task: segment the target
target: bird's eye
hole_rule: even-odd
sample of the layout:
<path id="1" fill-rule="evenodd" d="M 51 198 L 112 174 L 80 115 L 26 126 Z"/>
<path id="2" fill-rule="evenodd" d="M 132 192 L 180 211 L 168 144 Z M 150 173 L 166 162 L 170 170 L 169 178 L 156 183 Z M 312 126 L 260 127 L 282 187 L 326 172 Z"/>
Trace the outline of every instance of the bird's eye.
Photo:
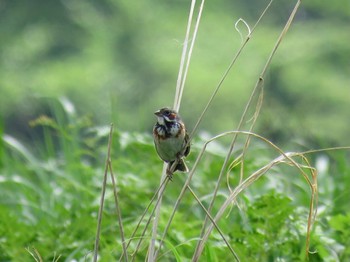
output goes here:
<path id="1" fill-rule="evenodd" d="M 168 110 L 167 110 L 163 113 L 167 116 L 168 116 L 172 113 Z"/>

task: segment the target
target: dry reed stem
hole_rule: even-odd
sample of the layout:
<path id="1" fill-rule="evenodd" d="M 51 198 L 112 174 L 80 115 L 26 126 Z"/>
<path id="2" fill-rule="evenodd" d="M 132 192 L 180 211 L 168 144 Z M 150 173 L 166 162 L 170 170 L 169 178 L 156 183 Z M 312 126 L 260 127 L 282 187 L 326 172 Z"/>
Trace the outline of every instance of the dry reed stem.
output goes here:
<path id="1" fill-rule="evenodd" d="M 192 0 L 189 15 L 187 27 L 185 37 L 182 53 L 181 58 L 179 70 L 176 87 L 175 93 L 174 104 L 174 109 L 179 110 L 179 107 L 176 105 L 180 105 L 179 99 L 180 101 L 181 97 L 181 88 L 183 80 L 183 72 L 185 64 L 185 60 L 187 56 L 187 50 L 188 44 L 190 37 L 192 22 L 196 0 Z"/>
<path id="2" fill-rule="evenodd" d="M 204 6 L 205 0 L 202 0 L 199 9 L 197 18 L 192 37 L 191 45 L 190 45 L 187 56 L 187 60 L 185 70 L 183 75 L 181 79 L 181 84 L 179 88 L 177 85 L 177 90 L 179 89 L 178 96 L 176 98 L 175 96 L 174 107 L 175 111 L 179 111 L 185 84 L 190 63 L 194 45 L 195 43 L 201 19 Z"/>
<path id="3" fill-rule="evenodd" d="M 158 194 L 158 193 L 163 187 L 165 182 L 169 182 L 166 180 L 164 180 L 162 184 L 159 186 L 157 190 L 154 194 L 145 210 L 142 214 L 131 236 L 128 241 L 127 246 L 126 244 L 126 249 L 128 248 L 132 240 L 135 239 L 135 235 L 143 220 L 149 209 L 153 203 L 155 199 Z M 123 252 L 119 260 L 120 261 L 121 261 L 123 257 L 123 256 L 127 253 Z M 150 217 L 146 225 L 148 225 L 152 216 L 153 212 L 152 212 Z M 143 237 L 142 235 L 141 238 Z M 147 229 L 147 226 L 146 227 Z"/>
<path id="4" fill-rule="evenodd" d="M 311 227 L 314 221 L 316 212 L 317 211 L 313 212 L 315 204 L 315 200 L 317 200 L 317 174 L 314 168 L 309 165 L 300 165 L 292 158 L 298 156 L 304 156 L 300 153 L 284 153 L 281 149 L 265 138 L 259 135 L 255 134 L 251 132 L 243 131 L 230 131 L 219 135 L 207 141 L 205 145 L 202 150 L 203 154 L 208 143 L 213 141 L 224 136 L 230 135 L 243 134 L 249 136 L 253 136 L 263 141 L 273 148 L 281 155 L 266 165 L 255 172 L 246 179 L 234 189 L 223 205 L 222 205 L 214 218 L 214 221 L 217 222 L 221 217 L 228 206 L 236 200 L 237 195 L 245 189 L 268 171 L 274 166 L 280 163 L 286 163 L 286 159 L 289 161 L 287 163 L 297 168 L 306 180 L 311 188 L 312 194 L 310 202 L 310 209 L 308 221 L 307 240 L 307 244 L 309 243 L 310 233 Z M 207 229 L 205 233 L 201 239 L 201 243 L 195 251 L 193 256 L 192 261 L 198 261 L 198 260 L 211 231 L 212 231 L 214 225 L 210 224 Z M 312 182 L 304 171 L 304 168 L 311 170 L 312 176 Z M 307 245 L 306 247 L 308 252 L 309 245 Z"/>
<path id="5" fill-rule="evenodd" d="M 226 156 L 218 177 L 213 196 L 208 209 L 209 213 L 210 213 L 214 204 L 217 194 L 219 186 L 228 163 L 233 151 L 233 149 L 237 139 L 237 136 L 234 136 L 231 142 L 228 152 Z M 253 26 L 252 30 L 249 30 L 249 34 L 236 55 L 232 61 L 228 69 L 225 73 L 218 87 L 219 88 L 239 56 L 250 39 L 256 28 L 265 14 L 272 4 L 273 0 L 271 0 L 261 14 L 255 25 Z M 263 78 L 259 77 L 258 81 L 249 98 L 237 128 L 239 130 L 242 128 L 244 120 L 245 120 L 248 113 L 248 111 L 252 104 L 254 98 L 257 92 L 259 87 L 262 86 Z M 197 250 L 202 241 L 202 237 L 205 231 L 208 222 L 208 218 L 206 217 L 203 224 L 201 231 L 199 240 L 197 244 L 196 249 Z M 261 103 L 258 103 L 258 106 L 256 110 L 254 115 L 257 119 L 257 110 L 260 111 Z M 256 121 L 256 118 L 250 128 L 251 131 Z M 211 104 L 212 97 L 209 102 Z"/>
<path id="6" fill-rule="evenodd" d="M 309 238 L 309 233 L 317 211 L 313 212 L 315 200 L 317 203 L 317 184 L 316 182 L 317 174 L 314 169 L 310 166 L 306 158 L 299 153 L 290 153 L 284 154 L 270 163 L 270 164 L 260 169 L 242 182 L 243 178 L 243 173 L 244 157 L 250 142 L 251 136 L 257 136 L 251 132 L 233 131 L 238 133 L 244 133 L 248 135 L 241 158 L 241 166 L 240 179 L 241 183 L 233 191 L 230 187 L 231 194 L 229 203 L 236 200 L 236 196 L 257 179 L 266 173 L 270 168 L 278 163 L 282 163 L 287 159 L 293 165 L 300 169 L 301 173 L 308 182 L 312 191 L 312 198 L 310 204 L 310 215 L 308 221 L 308 229 L 307 250 L 308 252 Z M 262 89 L 263 77 L 277 49 L 285 34 L 288 30 L 301 1 L 298 1 L 293 10 L 265 65 L 252 94 L 251 98 L 248 102 L 245 110 L 242 116 L 240 126 L 243 122 L 257 90 Z M 194 167 L 191 171 L 189 177 L 186 181 L 184 186 L 174 207 L 174 209 L 160 242 L 159 248 L 154 255 L 149 255 L 153 252 L 149 252 L 148 260 L 153 261 L 156 259 L 165 237 L 177 208 L 186 189 L 190 189 L 189 183 L 198 164 L 202 156 L 198 156 Z M 222 78 L 202 113 L 191 134 L 191 138 L 198 127 L 203 117 L 215 96 L 240 53 L 250 38 L 257 23 L 251 31 L 249 35 Z M 175 99 L 174 108 L 179 108 L 185 80 L 179 81 L 182 70 L 180 66 L 178 83 L 183 88 L 177 89 Z M 252 131 L 260 111 L 263 92 L 260 92 L 256 109 L 253 118 L 253 123 L 250 127 L 249 131 Z M 301 166 L 291 159 L 290 157 L 301 156 L 307 164 L 306 166 Z M 207 236 L 210 228 L 215 227 L 219 230 L 219 229 L 207 210 L 200 204 L 207 214 L 212 223 L 204 235 Z M 157 223 L 154 223 L 152 240 L 151 244 L 153 247 L 148 250 L 154 250 L 156 234 Z M 301 168 L 307 168 L 311 170 L 312 176 L 312 182 L 305 173 Z M 231 154 L 236 140 L 233 140 L 232 147 L 228 155 L 228 160 Z M 190 55 L 187 63 L 187 67 L 184 78 L 186 78 L 188 67 L 190 60 Z M 271 1 L 258 21 L 258 23 L 272 2 Z M 186 50 L 188 39 L 185 42 L 184 50 Z M 215 222 L 220 216 L 219 212 L 215 218 Z M 185 60 L 184 52 L 182 58 L 182 64 Z M 162 193 L 159 192 L 159 199 L 161 200 Z M 156 204 L 159 209 L 160 211 L 160 204 Z M 190 35 L 188 30 L 186 36 Z M 193 46 L 194 41 L 192 43 L 191 51 Z M 197 201 L 199 200 L 194 195 Z M 193 194 L 195 193 L 191 190 L 190 190 Z M 155 216 L 158 217 L 159 213 Z M 223 238 L 226 243 L 224 236 Z M 206 242 L 202 240 L 201 242 Z"/>
<path id="7" fill-rule="evenodd" d="M 130 244 L 133 239 L 139 239 L 139 241 L 132 255 L 133 259 L 134 260 L 142 241 L 145 237 L 144 237 L 152 218 L 155 211 L 155 209 L 154 208 L 150 215 L 140 236 L 141 237 L 136 238 L 135 235 L 143 220 L 149 209 L 150 208 L 159 192 L 163 189 L 164 192 L 166 184 L 170 181 L 167 179 L 165 179 L 155 193 L 151 199 L 148 205 L 143 213 L 140 218 L 137 225 L 128 241 L 127 246 L 126 244 L 126 249 L 128 248 Z M 126 252 L 123 252 L 119 260 L 120 262 L 125 254 L 126 256 Z M 157 206 L 159 202 L 159 197 L 154 205 Z"/>
<path id="8" fill-rule="evenodd" d="M 202 12 L 204 5 L 205 0 L 202 0 L 193 34 L 192 38 L 192 42 L 189 51 L 187 47 L 189 41 L 192 22 L 194 12 L 194 8 L 196 4 L 196 0 L 192 0 L 191 5 L 188 22 L 184 44 L 181 60 L 175 95 L 174 104 L 173 108 L 177 111 L 179 111 L 186 78 L 188 70 L 192 52 L 198 30 Z M 157 236 L 158 221 L 160 216 L 160 211 L 162 196 L 161 192 L 158 195 L 158 201 L 156 201 L 160 203 L 156 206 L 155 216 L 152 231 L 152 236 L 151 241 L 148 252 L 148 261 L 152 262 L 156 259 L 161 247 L 160 243 L 159 249 L 155 252 L 155 240 Z M 162 174 L 161 181 L 165 181 L 166 177 L 165 165 L 164 164 Z M 177 163 L 177 159 L 171 168 L 174 170 Z M 187 57 L 186 67 L 184 69 L 185 63 L 185 58 Z"/>
<path id="9" fill-rule="evenodd" d="M 225 237 L 224 234 L 214 220 L 208 211 L 197 196 L 190 186 L 187 186 L 187 188 L 190 192 L 201 207 L 205 212 L 209 219 L 217 230 L 222 238 L 226 245 L 229 249 L 231 253 L 237 261 L 240 261 L 237 254 L 236 253 L 231 246 L 228 241 Z"/>
<path id="10" fill-rule="evenodd" d="M 122 219 L 118 197 L 117 189 L 113 171 L 111 161 L 109 161 L 109 167 L 110 173 L 113 189 L 115 203 L 117 215 L 118 222 L 121 238 L 123 251 L 126 255 L 126 250 L 125 237 Z M 128 256 L 125 256 L 125 261 L 128 262 Z"/>
<path id="11" fill-rule="evenodd" d="M 252 30 L 249 30 L 250 34 L 247 36 L 246 40 L 242 45 L 238 51 L 233 58 L 229 66 L 222 77 L 218 84 L 201 114 L 190 135 L 190 139 L 189 139 L 188 143 L 190 143 L 193 136 L 208 109 L 223 83 L 226 78 L 228 74 L 231 70 L 237 59 L 243 50 L 250 38 L 256 27 L 270 6 L 272 4 L 273 0 L 271 0 L 267 6 L 262 13 L 257 22 L 254 26 Z M 163 240 L 170 225 L 169 223 L 171 222 L 173 215 L 172 215 L 166 228 L 163 234 L 163 238 L 161 240 L 159 249 L 161 248 Z M 176 208 L 174 208 L 174 213 L 176 210 Z M 181 191 L 180 196 L 182 192 L 183 194 L 183 191 Z M 248 107 L 247 105 L 246 110 Z"/>
<path id="12" fill-rule="evenodd" d="M 296 4 L 283 29 L 264 67 L 259 78 L 258 79 L 251 96 L 242 115 L 241 120 L 238 126 L 238 130 L 240 130 L 249 108 L 252 102 L 253 98 L 259 89 L 262 86 L 265 73 L 270 64 L 275 53 L 284 36 L 288 30 L 293 20 L 301 2 L 302 1 L 298 0 Z M 231 143 L 229 151 L 225 160 L 222 166 L 214 192 L 214 195 L 211 202 L 208 210 L 211 212 L 216 196 L 219 184 L 220 184 L 224 171 L 226 168 L 229 159 L 232 153 L 234 145 L 236 141 L 237 136 L 234 136 Z M 200 240 L 197 245 L 196 250 L 192 259 L 193 261 L 197 261 L 199 259 L 199 255 L 203 249 L 204 241 L 202 237 L 206 227 L 207 223 L 207 219 L 205 219 L 202 229 Z M 254 121 L 250 128 L 249 132 L 252 130 L 256 120 L 258 114 L 255 114 Z M 246 142 L 247 147 L 249 143 L 249 135 Z M 258 113 L 260 110 L 259 106 L 255 112 Z M 240 177 L 242 178 L 243 169 L 241 169 L 241 173 Z M 268 4 L 267 8 L 270 6 Z M 264 14 L 267 9 L 265 9 Z M 243 157 L 244 159 L 244 152 Z"/>
<path id="13" fill-rule="evenodd" d="M 160 181 L 160 190 L 158 191 L 156 205 L 154 210 L 155 214 L 152 227 L 152 235 L 151 240 L 148 251 L 148 260 L 149 262 L 153 262 L 154 261 L 155 247 L 155 242 L 157 238 L 157 232 L 159 219 L 160 215 L 163 192 L 165 191 L 166 185 L 165 181 L 169 181 L 167 174 L 166 176 L 166 171 L 167 165 L 165 162 L 163 165 L 163 169 Z M 150 217 L 150 219 L 151 219 L 153 215 L 153 211 Z M 147 228 L 145 228 L 144 233 L 146 229 Z"/>
<path id="14" fill-rule="evenodd" d="M 102 212 L 103 210 L 105 193 L 106 185 L 108 171 L 108 167 L 111 160 L 110 159 L 111 148 L 112 140 L 113 128 L 113 124 L 111 124 L 110 129 L 109 137 L 108 141 L 108 145 L 106 161 L 104 173 L 103 182 L 101 192 L 100 204 L 99 206 L 98 217 L 96 233 L 95 240 L 94 252 L 94 256 L 93 261 L 95 262 L 97 261 L 98 253 L 99 242 L 100 238 L 100 234 L 102 218 Z"/>

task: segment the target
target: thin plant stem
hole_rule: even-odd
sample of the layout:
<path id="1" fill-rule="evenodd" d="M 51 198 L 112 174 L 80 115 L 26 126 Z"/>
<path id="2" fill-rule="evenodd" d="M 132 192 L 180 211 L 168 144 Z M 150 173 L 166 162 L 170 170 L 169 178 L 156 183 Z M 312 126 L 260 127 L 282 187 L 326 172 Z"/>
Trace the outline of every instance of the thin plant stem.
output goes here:
<path id="1" fill-rule="evenodd" d="M 196 4 L 196 0 L 192 0 L 191 5 L 187 27 L 186 33 L 182 55 L 180 65 L 175 95 L 174 104 L 173 108 L 177 111 L 179 111 L 182 96 L 184 87 L 184 85 L 188 70 L 194 42 L 198 29 L 201 15 L 203 7 L 203 0 L 202 3 L 197 20 L 192 42 L 189 52 L 187 54 L 188 45 L 190 34 L 194 10 Z M 162 194 L 163 193 L 159 192 L 158 197 L 158 205 L 156 205 L 155 216 L 153 223 L 152 232 L 152 236 L 150 244 L 148 251 L 148 261 L 153 262 L 156 258 L 156 254 L 158 254 L 158 251 L 155 252 L 155 243 L 157 236 L 157 231 L 161 205 L 162 198 Z M 166 178 L 165 164 L 164 163 L 161 181 L 164 181 Z M 187 61 L 184 73 L 183 73 L 185 62 L 187 56 Z M 173 166 L 174 169 L 177 163 L 177 159 Z"/>
<path id="2" fill-rule="evenodd" d="M 228 67 L 224 73 L 209 99 L 206 105 L 198 119 L 190 135 L 190 141 L 193 136 L 201 122 L 204 117 L 204 116 L 218 92 L 229 73 L 236 62 L 238 58 L 243 51 L 249 41 L 257 26 L 258 25 L 272 3 L 274 1 L 272 0 L 270 2 L 262 13 L 261 15 L 252 29 L 253 30 L 249 30 L 249 34 L 238 50 L 233 57 Z"/>
<path id="3" fill-rule="evenodd" d="M 307 168 L 311 170 L 315 170 L 309 166 L 302 166 L 293 160 L 292 157 L 301 156 L 301 153 L 285 153 L 278 147 L 268 140 L 259 135 L 255 134 L 251 132 L 243 131 L 230 131 L 219 135 L 206 142 L 208 143 L 219 138 L 227 135 L 242 134 L 253 136 L 257 137 L 271 146 L 279 152 L 281 156 L 277 158 L 255 172 L 241 183 L 240 185 L 236 187 L 225 202 L 220 208 L 214 219 L 216 223 L 221 217 L 228 205 L 235 201 L 238 194 L 263 175 L 275 165 L 279 163 L 286 162 L 283 160 L 286 160 L 294 166 L 299 169 L 299 170 L 308 183 L 311 189 L 312 193 L 310 208 L 314 208 L 314 202 L 315 198 L 316 200 L 315 193 L 317 197 L 317 175 L 312 172 L 312 183 L 309 179 L 303 169 L 303 168 Z M 192 260 L 193 261 L 197 261 L 204 247 L 204 244 L 208 238 L 210 233 L 214 225 L 210 224 L 207 229 L 201 240 L 202 240 L 201 245 L 199 245 Z M 309 213 L 308 223 L 310 226 L 308 227 L 307 236 L 309 239 L 312 222 L 314 219 L 313 212 Z M 202 148 L 205 149 L 206 145 Z M 308 244 L 307 246 L 306 246 L 308 251 Z"/>
<path id="4" fill-rule="evenodd" d="M 193 196 L 197 202 L 205 212 L 208 217 L 221 236 L 225 243 L 229 249 L 231 253 L 234 257 L 236 261 L 240 261 L 240 259 L 238 257 L 238 256 L 233 249 L 226 238 L 225 238 L 224 234 L 219 227 L 212 217 L 208 211 L 201 202 L 200 200 L 190 186 L 187 186 L 187 188 Z"/>
<path id="5" fill-rule="evenodd" d="M 184 89 L 185 84 L 190 63 L 192 55 L 193 49 L 196 39 L 199 27 L 200 21 L 201 21 L 202 13 L 204 6 L 205 0 L 202 0 L 200 6 L 195 26 L 194 25 L 194 30 L 190 47 L 188 52 L 186 65 L 185 70 L 183 76 L 181 80 L 181 84 L 178 98 L 175 104 L 174 105 L 174 109 L 177 111 L 179 111 L 180 105 L 182 100 L 182 96 Z"/>
<path id="6" fill-rule="evenodd" d="M 94 251 L 94 256 L 93 261 L 95 262 L 97 261 L 99 244 L 102 218 L 102 212 L 103 210 L 105 193 L 106 185 L 107 178 L 108 168 L 110 161 L 110 156 L 112 140 L 113 128 L 113 123 L 112 125 L 111 123 L 108 143 L 107 156 L 104 173 L 103 182 L 101 192 L 100 204 L 99 206 L 98 217 L 96 233 Z"/>
<path id="7" fill-rule="evenodd" d="M 169 178 L 166 174 L 167 163 L 164 163 L 163 168 L 160 185 L 161 183 L 160 189 L 158 192 L 157 196 L 158 196 L 155 208 L 155 216 L 153 222 L 152 231 L 152 235 L 150 244 L 148 252 L 148 261 L 151 262 L 155 261 L 154 257 L 155 251 L 155 243 L 157 238 L 158 224 L 160 215 L 162 199 L 163 193 L 165 190 L 168 180 L 169 182 Z M 154 215 L 152 214 L 151 218 Z M 167 181 L 166 182 L 166 183 L 163 182 Z"/>
<path id="8" fill-rule="evenodd" d="M 158 194 L 159 191 L 163 188 L 164 184 L 168 182 L 167 180 L 164 180 L 160 186 L 159 186 L 157 190 L 154 194 L 145 210 L 141 216 L 138 223 L 133 232 L 126 246 L 126 248 L 128 248 L 132 240 L 133 239 L 134 239 L 136 233 L 141 224 L 141 223 L 155 199 Z M 120 262 L 125 254 L 127 253 L 123 252 L 119 260 Z M 152 212 L 150 217 L 152 217 L 153 212 Z M 146 228 L 149 223 L 148 221 L 146 227 Z M 150 220 L 151 219 L 147 220 L 150 221 Z"/>
<path id="9" fill-rule="evenodd" d="M 237 139 L 237 136 L 235 135 L 232 140 L 227 154 L 219 174 L 211 202 L 208 209 L 209 213 L 210 213 L 214 204 L 220 183 L 225 172 L 228 163 L 233 151 L 233 149 Z M 220 82 L 217 89 L 218 89 L 226 78 L 226 77 L 239 56 L 250 39 L 257 26 L 260 22 L 262 18 L 270 7 L 273 1 L 271 0 L 261 14 L 259 18 L 247 37 L 243 43 L 240 49 L 232 61 L 228 69 L 225 73 Z M 251 95 L 247 103 L 237 128 L 239 131 L 243 125 L 244 119 L 245 119 L 249 109 L 256 94 L 258 85 L 253 89 L 253 90 Z M 202 242 L 202 237 L 205 231 L 208 222 L 208 218 L 206 217 L 203 224 L 199 240 L 197 244 L 195 251 L 199 246 Z M 212 97 L 209 101 L 211 104 Z M 196 250 L 194 254 L 195 257 Z M 209 102 L 207 106 L 209 106 Z"/>
<path id="10" fill-rule="evenodd" d="M 163 232 L 162 238 L 161 238 L 159 243 L 159 247 L 156 254 L 155 255 L 156 258 L 158 254 L 164 241 L 166 235 L 170 227 L 172 221 L 174 217 L 180 203 L 182 199 L 193 176 L 196 169 L 196 168 L 201 160 L 205 150 L 206 146 L 207 145 L 205 145 L 200 153 L 197 158 L 191 170 L 190 171 L 188 176 L 174 205 L 173 211 L 170 216 L 167 223 L 165 228 Z"/>
<path id="11" fill-rule="evenodd" d="M 267 7 L 265 9 L 252 29 L 247 37 L 245 42 L 241 46 L 240 48 L 234 56 L 231 62 L 219 82 L 212 94 L 209 100 L 197 121 L 190 135 L 190 140 L 189 138 L 188 144 L 190 143 L 194 133 L 195 133 L 204 116 L 212 102 L 222 85 L 238 58 L 247 44 L 256 27 L 259 23 L 262 18 L 273 1 L 271 0 Z M 186 190 L 186 187 L 190 182 L 194 173 L 195 167 L 198 163 L 198 162 L 201 157 L 198 157 L 195 164 L 190 173 L 180 193 L 173 209 L 173 211 L 169 219 L 166 227 L 163 233 L 163 235 L 160 241 L 158 250 L 160 249 L 164 240 L 171 223 L 176 211 Z M 204 233 L 204 228 L 203 231 Z"/>
<path id="12" fill-rule="evenodd" d="M 150 217 L 147 222 L 141 235 L 140 239 L 132 256 L 132 260 L 133 262 L 135 258 L 142 241 L 149 224 L 151 221 L 156 210 L 157 210 L 157 206 L 159 206 L 159 202 L 163 199 L 158 197 L 156 203 L 155 202 L 155 207 L 152 212 L 151 211 Z M 169 181 L 169 177 L 166 176 L 160 187 L 159 187 L 160 189 L 158 193 L 159 196 L 159 194 L 163 195 L 164 189 L 165 191 L 166 186 Z"/>
<path id="13" fill-rule="evenodd" d="M 118 197 L 117 189 L 113 171 L 111 161 L 109 161 L 109 167 L 110 173 L 113 189 L 114 196 L 116 209 L 117 213 L 117 216 L 121 238 L 123 251 L 125 254 L 127 254 L 126 244 L 125 241 L 125 237 L 122 219 Z M 126 255 L 125 257 L 125 261 L 128 262 L 128 256 Z"/>
<path id="14" fill-rule="evenodd" d="M 298 1 L 295 6 L 279 37 L 278 38 L 276 43 L 272 50 L 270 55 L 259 77 L 247 104 L 243 113 L 241 119 L 239 123 L 238 129 L 239 131 L 247 114 L 248 110 L 251 105 L 253 98 L 259 89 L 262 85 L 265 73 L 270 64 L 275 53 L 291 24 L 299 7 L 301 1 Z M 232 153 L 235 142 L 236 142 L 237 136 L 234 136 L 232 141 L 230 147 L 229 151 L 221 169 L 217 184 L 215 189 L 213 198 L 208 210 L 210 213 L 214 202 L 218 188 L 219 184 L 220 184 L 223 173 L 226 168 L 228 161 Z M 206 218 L 203 224 L 201 236 L 193 256 L 193 261 L 197 261 L 199 258 L 199 249 L 201 245 L 203 249 L 203 241 L 202 234 L 206 228 L 207 222 Z M 268 9 L 265 9 L 264 13 Z M 246 143 L 249 143 L 248 139 Z M 270 6 L 268 4 L 267 8 Z M 256 122 L 254 120 L 253 124 Z M 252 127 L 249 129 L 252 130 Z M 242 172 L 241 175 L 242 177 Z"/>
<path id="15" fill-rule="evenodd" d="M 286 155 L 288 159 L 290 159 L 295 156 L 299 156 L 301 153 L 287 153 L 270 162 L 269 164 L 261 168 L 255 172 L 246 179 L 237 187 L 234 190 L 230 195 L 225 201 L 223 205 L 221 206 L 214 219 L 215 223 L 220 219 L 227 208 L 232 202 L 234 202 L 238 195 L 242 192 L 253 183 L 256 181 L 274 166 L 280 163 L 284 162 Z M 314 201 L 315 190 L 317 190 L 317 186 L 312 186 L 312 196 L 310 202 L 310 212 L 312 217 L 313 213 L 311 209 L 315 208 L 313 203 Z M 213 224 L 209 224 L 208 228 L 203 237 L 203 243 L 206 242 L 213 228 Z M 196 255 L 195 260 L 191 261 L 196 261 L 200 255 L 203 250 L 204 245 L 200 245 L 198 252 Z M 310 221 L 310 216 L 309 217 L 308 221 L 307 238 L 309 238 L 310 230 L 312 223 Z M 308 245 L 309 241 L 307 239 L 306 249 L 308 253 Z M 297 163 L 297 168 L 301 168 Z"/>
<path id="16" fill-rule="evenodd" d="M 185 61 L 187 54 L 187 49 L 190 36 L 190 34 L 194 10 L 196 4 L 196 0 L 192 0 L 189 15 L 187 26 L 184 43 L 182 53 L 179 70 L 176 87 L 176 90 L 174 102 L 174 109 L 179 109 L 180 102 L 179 101 L 180 97 L 181 97 L 180 93 L 182 93 L 181 90 L 183 76 L 183 72 L 185 63 Z"/>

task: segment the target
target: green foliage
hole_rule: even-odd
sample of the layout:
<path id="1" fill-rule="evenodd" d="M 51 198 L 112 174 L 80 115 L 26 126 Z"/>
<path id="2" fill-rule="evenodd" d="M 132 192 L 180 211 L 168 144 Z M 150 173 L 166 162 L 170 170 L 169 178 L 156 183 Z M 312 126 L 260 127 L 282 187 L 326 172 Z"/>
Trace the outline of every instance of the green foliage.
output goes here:
<path id="1" fill-rule="evenodd" d="M 333 231 L 333 236 L 337 243 L 341 243 L 341 247 L 336 247 L 340 252 L 340 260 L 345 260 L 349 258 L 350 256 L 350 248 L 349 250 L 350 242 L 350 213 L 346 213 L 345 215 L 341 214 L 336 215 L 330 218 L 329 223 L 330 227 Z"/>
<path id="2" fill-rule="evenodd" d="M 2 136 L 3 153 L 0 174 L 0 261 L 34 261 L 26 248 L 35 248 L 44 261 L 52 261 L 60 255 L 59 261 L 84 261 L 86 256 L 89 260 L 93 248 L 103 171 L 107 148 L 108 127 L 93 127 L 88 118 L 79 118 L 67 100 L 55 101 L 55 113 L 52 117 L 42 116 L 32 122 L 32 127 L 43 129 L 45 144 L 26 146 L 14 138 L 7 135 Z M 304 195 L 309 199 L 309 192 L 297 190 L 300 186 L 298 181 L 304 179 L 293 176 L 293 172 L 287 172 L 282 168 L 277 167 L 268 175 L 243 193 L 238 203 L 239 209 L 234 205 L 224 220 L 220 220 L 218 224 L 241 259 L 247 261 L 304 260 L 306 227 L 308 210 L 307 201 L 296 195 Z M 112 162 L 116 176 L 126 239 L 130 236 L 158 186 L 162 164 L 155 152 L 152 139 L 149 135 L 125 133 L 118 131 L 113 135 Z M 190 259 L 197 242 L 205 214 L 191 195 L 187 194 L 183 200 L 175 216 L 160 256 L 163 261 L 182 261 Z M 337 209 L 331 209 L 319 215 L 311 240 L 312 251 L 318 251 L 314 254 L 310 254 L 311 261 L 340 259 L 344 261 L 350 258 L 348 250 L 350 217 L 348 212 L 343 214 L 337 213 Z M 226 151 L 218 141 L 208 148 L 193 180 L 192 187 L 199 195 L 203 204 L 207 206 Z M 109 182 L 103 216 L 100 249 L 101 261 L 112 261 L 121 255 L 121 238 L 117 222 L 111 187 Z M 160 225 L 160 231 L 165 226 L 183 182 L 184 176 L 179 173 L 167 187 L 162 206 Z M 206 244 L 203 256 L 207 261 L 222 261 L 227 259 L 227 248 L 218 233 L 214 231 Z M 245 163 L 245 172 L 250 173 L 263 165 L 269 158 L 262 145 L 258 144 L 252 148 L 252 153 Z M 188 159 L 189 163 L 193 162 L 204 141 L 198 137 L 194 142 L 192 153 Z M 221 206 L 221 200 L 228 196 L 227 185 L 220 186 L 219 197 L 214 206 L 214 212 Z M 136 258 L 143 261 L 147 251 L 147 241 L 151 233 L 147 233 Z M 336 184 L 327 195 L 320 195 L 320 206 L 328 201 L 327 197 L 338 190 L 341 185 Z M 130 254 L 135 249 L 140 229 L 129 247 Z M 346 209 L 347 199 L 343 198 L 337 203 Z M 340 175 L 350 170 L 346 165 L 341 166 Z M 234 186 L 236 178 L 229 183 Z M 233 176 L 238 169 L 232 169 Z M 281 178 L 277 173 L 285 173 Z M 321 193 L 325 190 L 321 184 Z M 143 220 L 141 228 L 146 226 Z"/>
<path id="3" fill-rule="evenodd" d="M 301 219 L 291 203 L 291 199 L 285 196 L 276 193 L 272 192 L 258 198 L 246 206 L 246 212 L 244 215 L 244 220 L 234 226 L 231 232 L 232 236 L 237 244 L 237 248 L 242 257 L 250 258 L 250 261 L 268 261 L 281 259 L 282 260 L 299 260 L 299 253 L 303 248 L 303 244 L 300 239 L 304 233 L 297 229 Z"/>

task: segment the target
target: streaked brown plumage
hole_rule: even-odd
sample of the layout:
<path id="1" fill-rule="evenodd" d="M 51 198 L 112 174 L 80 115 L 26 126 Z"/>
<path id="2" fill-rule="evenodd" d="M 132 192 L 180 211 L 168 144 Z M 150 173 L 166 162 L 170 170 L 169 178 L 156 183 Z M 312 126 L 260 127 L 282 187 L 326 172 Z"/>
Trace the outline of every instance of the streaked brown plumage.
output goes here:
<path id="1" fill-rule="evenodd" d="M 180 117 L 178 113 L 174 110 L 167 108 L 163 108 L 155 112 L 157 118 L 157 122 L 154 127 L 153 130 L 154 141 L 157 152 L 159 156 L 163 161 L 168 163 L 168 167 L 167 172 L 169 173 L 172 165 L 177 158 L 178 162 L 173 172 L 177 171 L 188 172 L 188 169 L 183 159 L 185 157 L 189 154 L 190 150 L 190 146 L 188 142 L 189 137 L 186 130 L 185 126 Z"/>

